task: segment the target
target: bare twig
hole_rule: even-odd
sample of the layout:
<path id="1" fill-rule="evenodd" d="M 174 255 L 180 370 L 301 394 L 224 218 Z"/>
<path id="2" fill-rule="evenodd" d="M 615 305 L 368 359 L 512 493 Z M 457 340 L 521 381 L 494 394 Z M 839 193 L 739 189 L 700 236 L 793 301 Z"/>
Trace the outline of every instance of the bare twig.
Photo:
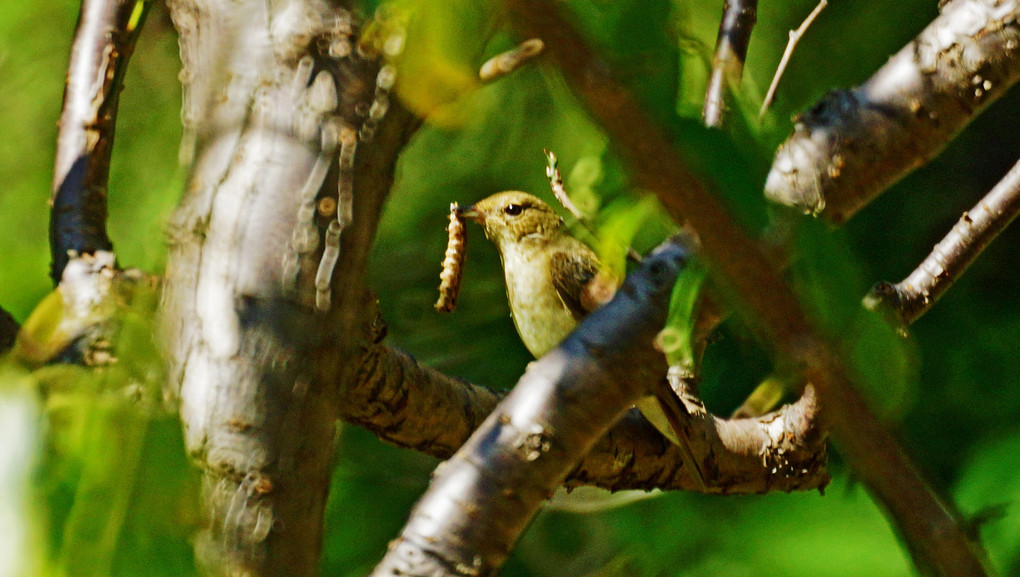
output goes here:
<path id="1" fill-rule="evenodd" d="M 792 54 L 800 40 L 817 17 L 827 5 L 827 0 L 820 0 L 816 6 L 808 16 L 797 29 L 789 31 L 789 40 L 760 109 L 760 116 L 764 116 L 773 101 L 778 85 L 784 73 Z"/>
<path id="2" fill-rule="evenodd" d="M 804 367 L 802 377 L 818 390 L 824 424 L 830 427 L 845 456 L 890 514 L 919 565 L 938 575 L 986 575 L 983 554 L 963 530 L 948 505 L 928 487 L 900 446 L 854 388 L 831 346 L 816 333 L 790 288 L 785 285 L 758 245 L 748 239 L 717 200 L 680 160 L 665 135 L 649 121 L 631 97 L 608 72 L 574 30 L 547 3 L 536 0 L 512 0 L 512 13 L 519 18 L 523 33 L 545 37 L 549 53 L 583 101 L 630 164 L 638 185 L 654 192 L 675 218 L 687 221 L 697 232 L 716 279 L 733 289 L 762 339 L 794 366 Z"/>
<path id="3" fill-rule="evenodd" d="M 936 245 L 927 258 L 904 280 L 895 284 L 885 282 L 877 284 L 865 299 L 865 306 L 873 310 L 883 305 L 892 307 L 904 325 L 909 325 L 926 313 L 965 271 L 981 253 L 1016 217 L 1020 209 L 1020 161 L 1007 174 L 976 206 L 964 213 L 947 236 Z"/>
<path id="4" fill-rule="evenodd" d="M 706 93 L 702 115 L 704 124 L 710 127 L 718 127 L 722 125 L 726 107 L 725 102 L 725 94 L 728 87 L 739 87 L 752 31 L 756 21 L 757 0 L 727 0 L 724 4 L 722 19 L 720 24 L 711 75 Z"/>
<path id="5" fill-rule="evenodd" d="M 527 62 L 541 54 L 544 49 L 544 44 L 541 39 L 533 38 L 523 42 L 513 49 L 499 54 L 486 61 L 479 70 L 479 79 L 483 82 L 491 82 L 510 74 Z"/>
<path id="6" fill-rule="evenodd" d="M 580 211 L 572 201 L 565 189 L 558 165 L 558 159 L 552 151 L 544 150 L 547 160 L 546 174 L 555 197 L 567 211 L 571 214 L 593 239 L 598 239 L 598 234 L 591 218 Z M 627 246 L 627 257 L 631 262 L 640 263 L 642 259 L 641 255 L 631 246 Z"/>
<path id="7" fill-rule="evenodd" d="M 119 98 L 127 66 L 151 2 L 147 0 L 83 0 L 71 52 L 58 138 L 51 205 L 50 238 L 52 260 L 51 278 L 56 286 L 69 259 L 68 253 L 90 254 L 98 250 L 112 250 L 112 245 L 106 231 L 108 178 Z"/>
<path id="8" fill-rule="evenodd" d="M 955 0 L 945 5 L 941 15 L 863 84 L 850 90 L 831 92 L 796 122 L 794 132 L 778 150 L 765 186 L 765 194 L 773 201 L 821 216 L 839 225 L 905 175 L 932 158 L 983 109 L 1006 92 L 1020 76 L 1020 3 L 991 0 Z"/>
<path id="9" fill-rule="evenodd" d="M 547 150 L 543 150 L 548 162 L 546 169 L 546 174 L 555 197 L 579 222 L 586 226 L 590 226 L 590 221 L 588 217 L 577 208 L 569 197 L 565 189 L 562 178 L 558 168 L 558 161 L 556 155 L 551 151 Z"/>

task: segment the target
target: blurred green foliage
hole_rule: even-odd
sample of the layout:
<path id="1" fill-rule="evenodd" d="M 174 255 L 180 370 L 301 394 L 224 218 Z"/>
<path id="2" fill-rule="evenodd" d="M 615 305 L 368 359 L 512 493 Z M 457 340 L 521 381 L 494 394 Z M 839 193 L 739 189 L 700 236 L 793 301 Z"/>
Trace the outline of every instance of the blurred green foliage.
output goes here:
<path id="1" fill-rule="evenodd" d="M 13 442 L 26 443 L 35 435 L 38 454 L 0 465 L 0 470 L 31 470 L 32 483 L 14 496 L 28 512 L 8 529 L 24 542 L 5 558 L 27 570 L 8 573 L 95 576 L 165 575 L 176 576 L 195 574 L 190 538 L 198 526 L 198 474 L 187 460 L 177 413 L 164 402 L 163 384 L 165 377 L 152 330 L 159 294 L 146 284 L 128 283 L 111 292 L 94 311 L 104 313 L 104 339 L 112 344 L 107 356 L 116 361 L 93 367 L 65 364 L 40 365 L 39 351 L 55 354 L 70 343 L 67 333 L 49 330 L 67 316 L 64 308 L 50 303 L 61 300 L 59 289 L 46 298 L 26 323 L 14 347 L 0 359 L 0 396 L 10 417 L 29 421 L 37 429 L 20 431 Z"/>
<path id="2" fill-rule="evenodd" d="M 1014 92 L 995 105 L 933 162 L 907 178 L 836 233 L 811 225 L 797 231 L 798 259 L 791 275 L 821 325 L 844 340 L 853 367 L 935 487 L 957 497 L 963 514 L 987 520 L 979 526 L 994 562 L 1004 575 L 1020 572 L 1018 517 L 1020 390 L 1020 281 L 1019 229 L 1008 230 L 903 342 L 857 306 L 860 296 L 875 280 L 901 280 L 962 213 L 1003 175 L 1020 149 L 1020 97 Z M 473 73 L 486 58 L 516 44 L 499 3 L 393 0 L 411 26 L 398 79 L 407 102 L 429 117 L 401 159 L 397 183 L 380 228 L 370 273 L 394 342 L 430 365 L 487 386 L 510 387 L 531 358 L 513 333 L 497 254 L 471 227 L 461 308 L 442 318 L 433 311 L 448 203 L 469 204 L 499 190 L 522 189 L 550 198 L 542 149 L 555 151 L 568 188 L 584 211 L 635 206 L 640 198 L 612 144 L 576 101 L 555 68 L 539 60 L 494 84 L 479 86 Z M 698 172 L 711 182 L 750 230 L 760 230 L 768 220 L 760 189 L 775 146 L 791 129 L 790 117 L 829 90 L 861 82 L 935 16 L 935 2 L 830 3 L 795 52 L 772 111 L 759 126 L 751 109 L 770 80 L 788 36 L 815 4 L 814 0 L 761 3 L 742 88 L 727 132 L 708 132 L 696 125 L 707 56 L 713 47 L 722 2 L 667 0 L 572 0 L 557 4 L 566 10 Z M 0 467 L 0 494 L 13 495 L 27 482 L 38 501 L 0 500 L 0 511 L 21 510 L 20 535 L 36 540 L 38 558 L 13 574 L 58 573 L 75 561 L 97 574 L 187 575 L 193 568 L 185 540 L 196 519 L 184 496 L 194 487 L 173 415 L 143 412 L 109 391 L 144 374 L 151 348 L 143 344 L 138 362 L 103 384 L 75 369 L 38 374 L 7 366 L 1 378 L 0 425 L 20 426 L 17 447 L 43 447 L 36 473 L 29 477 Z M 883 515 L 840 466 L 836 455 L 836 480 L 823 498 L 816 493 L 733 498 L 672 494 L 616 510 L 582 517 L 548 512 L 537 518 L 503 573 L 508 576 L 663 575 L 895 576 L 912 574 L 905 556 Z M 46 3 L 9 3 L 0 14 L 0 120 L 8 135 L 0 144 L 0 255 L 0 303 L 22 321 L 48 292 L 47 201 L 64 70 L 78 5 L 66 0 Z M 177 162 L 180 96 L 176 39 L 161 3 L 150 15 L 123 94 L 110 190 L 110 232 L 121 263 L 158 272 L 165 256 L 161 227 L 183 185 Z M 329 575 L 364 575 L 379 558 L 425 485 L 434 459 L 384 445 L 362 430 L 348 426 L 342 435 L 327 520 L 323 569 Z M 738 319 L 724 325 L 703 359 L 703 392 L 710 409 L 727 415 L 774 367 Z M 668 221 L 656 210 L 633 235 L 635 248 L 646 251 L 671 231 Z M 36 407 L 33 396 L 43 378 L 76 385 Z M 149 326 L 140 319 L 125 324 L 133 342 L 146 342 Z M 614 220 L 602 210 L 595 222 Z"/>

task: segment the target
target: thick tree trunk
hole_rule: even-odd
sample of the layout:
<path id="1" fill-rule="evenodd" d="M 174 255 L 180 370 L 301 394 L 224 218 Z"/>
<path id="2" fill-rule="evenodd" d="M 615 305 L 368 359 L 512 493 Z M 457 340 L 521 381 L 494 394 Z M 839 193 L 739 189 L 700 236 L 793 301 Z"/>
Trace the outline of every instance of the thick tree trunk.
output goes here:
<path id="1" fill-rule="evenodd" d="M 337 385 L 371 308 L 361 279 L 382 200 L 391 182 L 396 155 L 414 124 L 410 116 L 387 105 L 389 85 L 376 77 L 380 69 L 377 49 L 357 44 L 357 25 L 346 10 L 321 1 L 240 2 L 179 0 L 169 3 L 182 40 L 185 142 L 181 151 L 193 167 L 186 194 L 170 225 L 170 249 L 163 306 L 163 329 L 171 366 L 170 394 L 179 395 L 187 448 L 205 472 L 203 494 L 207 525 L 196 545 L 199 560 L 212 574 L 314 575 L 317 568 L 337 417 Z M 395 109 L 381 123 L 380 107 Z M 344 252 L 333 276 L 337 248 Z M 323 258 L 323 245 L 334 251 Z"/>

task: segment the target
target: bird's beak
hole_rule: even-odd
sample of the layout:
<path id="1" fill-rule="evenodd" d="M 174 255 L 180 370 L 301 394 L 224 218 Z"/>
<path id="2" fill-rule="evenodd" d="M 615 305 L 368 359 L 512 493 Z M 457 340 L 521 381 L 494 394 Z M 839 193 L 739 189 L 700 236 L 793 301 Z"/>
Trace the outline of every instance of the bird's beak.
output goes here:
<path id="1" fill-rule="evenodd" d="M 472 220 L 480 224 L 484 224 L 484 214 L 476 209 L 474 205 L 473 206 L 458 209 L 458 215 L 462 218 Z"/>

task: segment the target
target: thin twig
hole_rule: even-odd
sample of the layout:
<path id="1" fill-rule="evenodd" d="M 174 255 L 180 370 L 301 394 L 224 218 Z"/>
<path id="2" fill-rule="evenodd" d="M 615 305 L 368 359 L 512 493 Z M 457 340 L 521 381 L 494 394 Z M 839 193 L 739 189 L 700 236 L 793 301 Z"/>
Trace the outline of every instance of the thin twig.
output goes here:
<path id="1" fill-rule="evenodd" d="M 981 253 L 1020 213 L 1020 161 L 1010 170 L 976 206 L 965 212 L 944 239 L 937 244 L 927 258 L 904 280 L 895 284 L 884 282 L 877 284 L 864 300 L 865 306 L 874 311 L 883 305 L 892 307 L 904 325 L 909 325 L 925 314 L 967 269 Z"/>
<path id="2" fill-rule="evenodd" d="M 543 151 L 547 158 L 548 162 L 546 169 L 546 174 L 555 197 L 577 220 L 587 227 L 590 225 L 590 219 L 576 207 L 570 198 L 565 189 L 561 175 L 558 169 L 558 160 L 555 154 L 551 150 L 544 149 Z"/>
<path id="3" fill-rule="evenodd" d="M 571 213 L 590 235 L 593 239 L 597 239 L 598 235 L 590 217 L 581 212 L 571 200 L 565 189 L 561 175 L 558 169 L 558 160 L 555 154 L 551 151 L 543 149 L 548 161 L 546 173 L 552 191 L 555 197 L 567 211 Z M 632 247 L 628 245 L 627 252 L 627 257 L 631 262 L 640 263 L 642 259 L 641 255 Z"/>
<path id="4" fill-rule="evenodd" d="M 78 25 L 72 45 L 58 139 L 51 206 L 50 238 L 53 263 L 51 273 L 54 284 L 58 284 L 69 253 L 90 254 L 98 250 L 112 250 L 112 244 L 106 232 L 108 179 L 119 99 L 127 66 L 151 3 L 147 0 L 83 0 Z"/>
<path id="5" fill-rule="evenodd" d="M 719 201 L 679 158 L 667 136 L 655 126 L 568 23 L 548 3 L 534 0 L 510 0 L 511 11 L 524 33 L 545 38 L 551 58 L 559 65 L 565 77 L 631 167 L 637 184 L 655 193 L 675 219 L 683 219 L 697 231 L 716 279 L 740 298 L 744 309 L 760 337 L 791 365 L 803 367 L 802 376 L 818 390 L 824 424 L 830 428 L 843 453 L 893 519 L 919 566 L 932 569 L 935 575 L 987 575 L 980 546 L 972 542 L 952 512 L 952 507 L 931 490 L 883 423 L 855 389 L 833 346 L 816 332 L 792 290 L 783 281 L 760 247 L 747 237 Z"/>
<path id="6" fill-rule="evenodd" d="M 707 90 L 702 115 L 704 124 L 709 127 L 718 127 L 722 125 L 725 109 L 725 93 L 727 86 L 739 87 L 752 31 L 756 21 L 757 0 L 727 0 L 724 5 L 712 67 L 712 71 Z"/>
<path id="7" fill-rule="evenodd" d="M 523 42 L 513 49 L 499 54 L 486 61 L 479 70 L 479 79 L 484 83 L 488 83 L 508 75 L 518 69 L 525 63 L 542 53 L 545 45 L 541 39 L 533 38 Z"/>
<path id="8" fill-rule="evenodd" d="M 779 83 L 783 75 L 794 50 L 804 34 L 821 12 L 827 5 L 827 0 L 820 0 L 816 6 L 808 16 L 797 29 L 789 32 L 789 40 L 763 102 L 760 111 L 760 117 L 766 113 L 774 98 Z"/>

